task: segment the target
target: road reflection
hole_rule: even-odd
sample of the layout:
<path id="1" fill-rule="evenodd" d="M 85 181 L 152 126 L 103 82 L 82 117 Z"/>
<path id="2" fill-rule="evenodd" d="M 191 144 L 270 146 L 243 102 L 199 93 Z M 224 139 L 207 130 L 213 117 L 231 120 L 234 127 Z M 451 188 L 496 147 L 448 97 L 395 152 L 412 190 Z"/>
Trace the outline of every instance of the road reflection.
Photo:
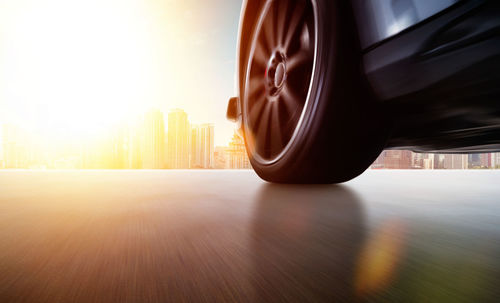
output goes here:
<path id="1" fill-rule="evenodd" d="M 264 302 L 287 301 L 285 302 L 351 301 L 355 294 L 356 263 L 366 237 L 365 222 L 362 205 L 354 192 L 345 186 L 299 186 L 266 184 L 260 193 L 253 222 L 251 247 L 255 269 L 253 280 L 256 296 L 255 301 Z"/>
<path id="2" fill-rule="evenodd" d="M 500 262 L 498 258 L 500 250 L 499 231 L 479 209 L 461 213 L 466 220 L 445 220 L 429 209 L 421 213 L 422 200 L 405 199 L 398 202 L 402 207 L 375 202 L 376 197 L 369 196 L 367 201 L 362 200 L 358 194 L 347 186 L 299 186 L 266 184 L 259 193 L 252 224 L 250 248 L 254 272 L 249 275 L 255 295 L 252 301 L 269 302 L 496 302 L 498 298 L 497 285 L 500 280 Z"/>

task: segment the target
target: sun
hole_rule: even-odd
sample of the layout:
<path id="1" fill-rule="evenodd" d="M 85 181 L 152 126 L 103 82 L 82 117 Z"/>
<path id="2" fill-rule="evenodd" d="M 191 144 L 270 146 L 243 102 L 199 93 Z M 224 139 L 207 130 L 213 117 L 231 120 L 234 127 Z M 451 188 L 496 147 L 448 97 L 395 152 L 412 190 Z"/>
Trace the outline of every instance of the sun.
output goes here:
<path id="1" fill-rule="evenodd" d="M 0 100 L 2 108 L 6 108 L 19 119 L 35 128 L 44 127 L 77 136 L 93 135 L 119 122 L 140 109 L 143 100 L 150 98 L 154 61 L 151 56 L 152 42 L 147 20 L 141 13 L 141 1 L 87 0 L 83 1 L 47 0 L 17 0 L 15 1 L 0 1 L 3 10 L 0 35 L 4 43 L 0 52 L 1 73 L 0 78 Z"/>

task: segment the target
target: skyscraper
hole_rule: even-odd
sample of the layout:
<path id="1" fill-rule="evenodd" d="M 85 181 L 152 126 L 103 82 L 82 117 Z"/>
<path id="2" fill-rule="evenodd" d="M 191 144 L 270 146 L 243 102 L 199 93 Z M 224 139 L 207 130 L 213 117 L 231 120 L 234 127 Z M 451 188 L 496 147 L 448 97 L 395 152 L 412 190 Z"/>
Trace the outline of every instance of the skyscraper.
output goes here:
<path id="1" fill-rule="evenodd" d="M 424 154 L 422 161 L 422 168 L 425 169 L 434 169 L 434 161 L 435 157 L 434 154 Z"/>
<path id="2" fill-rule="evenodd" d="M 468 167 L 468 158 L 469 158 L 467 154 L 445 154 L 444 157 L 444 164 L 443 164 L 445 169 L 467 169 Z"/>
<path id="3" fill-rule="evenodd" d="M 189 146 L 190 129 L 187 115 L 182 109 L 173 109 L 168 115 L 168 125 L 167 148 L 167 164 L 168 168 L 181 169 L 185 169 L 189 168 L 189 155 L 190 151 Z"/>
<path id="4" fill-rule="evenodd" d="M 165 139 L 164 118 L 162 113 L 158 110 L 152 110 L 145 115 L 144 124 L 143 142 L 141 151 L 142 157 L 142 167 L 148 169 L 160 169 L 165 167 Z"/>
<path id="5" fill-rule="evenodd" d="M 408 169 L 412 168 L 412 152 L 404 150 L 384 150 L 381 154 L 377 160 L 376 160 L 372 166 L 372 168 L 400 169 Z"/>
<path id="6" fill-rule="evenodd" d="M 8 124 L 2 126 L 2 140 L 3 148 L 4 168 L 28 168 L 30 164 L 30 149 L 28 137 L 25 131 L 18 127 Z"/>
<path id="7" fill-rule="evenodd" d="M 229 147 L 223 146 L 216 146 L 214 150 L 214 168 L 219 169 L 223 169 L 227 168 L 226 165 L 227 160 L 228 156 L 228 151 Z"/>
<path id="8" fill-rule="evenodd" d="M 468 156 L 469 168 L 481 167 L 481 163 L 480 154 L 469 154 Z"/>
<path id="9" fill-rule="evenodd" d="M 252 168 L 248 158 L 245 147 L 244 140 L 239 136 L 235 132 L 227 150 L 228 155 L 227 156 L 226 164 L 226 168 L 233 169 L 247 169 Z"/>
<path id="10" fill-rule="evenodd" d="M 493 164 L 493 154 L 489 153 L 481 153 L 483 154 L 479 154 L 480 164 L 481 168 L 492 168 Z"/>
<path id="11" fill-rule="evenodd" d="M 140 120 L 132 121 L 127 127 L 126 137 L 125 141 L 125 145 L 127 157 L 126 164 L 126 168 L 131 169 L 138 169 L 142 168 L 142 138 L 144 130 L 143 127 L 144 123 L 144 119 Z"/>
<path id="12" fill-rule="evenodd" d="M 109 137 L 109 141 L 108 145 L 109 153 L 107 167 L 114 169 L 121 169 L 128 168 L 129 138 L 128 131 L 128 127 L 123 126 L 117 128 L 112 131 Z"/>
<path id="13" fill-rule="evenodd" d="M 191 168 L 214 168 L 214 128 L 213 124 L 202 124 L 200 125 L 193 125 L 191 129 Z"/>
<path id="14" fill-rule="evenodd" d="M 433 160 L 434 165 L 434 169 L 443 169 L 444 167 L 444 156 L 441 154 L 434 154 L 434 162 Z"/>

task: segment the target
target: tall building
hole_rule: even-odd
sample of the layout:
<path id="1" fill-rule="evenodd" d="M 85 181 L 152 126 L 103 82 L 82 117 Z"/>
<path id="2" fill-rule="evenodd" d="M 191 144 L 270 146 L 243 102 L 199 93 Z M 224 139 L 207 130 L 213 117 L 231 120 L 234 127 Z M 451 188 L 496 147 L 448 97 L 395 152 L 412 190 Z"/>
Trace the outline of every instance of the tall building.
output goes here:
<path id="1" fill-rule="evenodd" d="M 426 153 L 412 153 L 412 168 L 417 169 L 434 169 L 434 162 L 435 156 L 434 154 Z"/>
<path id="2" fill-rule="evenodd" d="M 488 153 L 484 156 L 486 159 L 487 168 L 497 168 L 500 164 L 499 160 L 498 153 Z"/>
<path id="3" fill-rule="evenodd" d="M 444 155 L 440 154 L 433 154 L 434 158 L 434 169 L 444 169 Z"/>
<path id="4" fill-rule="evenodd" d="M 423 167 L 424 163 L 423 163 L 426 156 L 426 154 L 422 153 L 413 153 L 412 151 L 411 158 L 411 168 L 418 169 L 423 169 Z"/>
<path id="5" fill-rule="evenodd" d="M 471 168 L 493 168 L 496 166 L 495 162 L 496 158 L 494 153 L 482 153 L 480 154 L 473 154 L 471 155 L 475 161 L 472 163 Z"/>
<path id="6" fill-rule="evenodd" d="M 401 150 L 384 150 L 381 154 L 376 161 L 372 164 L 372 168 L 398 169 L 410 169 L 414 166 L 412 164 L 413 160 L 413 156 L 411 151 Z"/>
<path id="7" fill-rule="evenodd" d="M 248 157 L 243 139 L 235 133 L 231 141 L 227 150 L 226 168 L 231 169 L 247 169 L 252 168 Z"/>
<path id="8" fill-rule="evenodd" d="M 165 168 L 165 138 L 164 115 L 158 110 L 152 110 L 146 114 L 144 120 L 144 126 L 143 130 L 141 154 L 142 162 L 142 168 L 149 169 L 160 169 Z"/>
<path id="9" fill-rule="evenodd" d="M 422 160 L 422 169 L 434 169 L 434 158 L 435 160 L 434 154 L 425 154 L 425 155 Z"/>
<path id="10" fill-rule="evenodd" d="M 167 167 L 175 169 L 185 169 L 189 168 L 189 156 L 190 152 L 189 145 L 190 129 L 187 115 L 182 109 L 174 109 L 168 115 L 168 125 L 167 148 Z"/>
<path id="11" fill-rule="evenodd" d="M 119 127 L 113 130 L 110 136 L 108 145 L 109 153 L 108 167 L 114 169 L 123 169 L 128 168 L 129 139 L 128 128 L 126 127 Z"/>
<path id="12" fill-rule="evenodd" d="M 467 154 L 445 154 L 444 157 L 443 168 L 446 169 L 467 169 L 468 167 L 468 158 L 469 158 Z"/>
<path id="13" fill-rule="evenodd" d="M 126 159 L 125 169 L 141 169 L 143 166 L 142 151 L 143 153 L 143 145 L 144 127 L 145 123 L 144 118 L 133 121 L 129 122 L 125 129 L 124 140 L 123 140 L 125 152 Z"/>
<path id="14" fill-rule="evenodd" d="M 481 168 L 485 168 L 489 167 L 489 163 L 488 154 L 482 153 L 483 154 L 479 154 L 479 160 L 480 166 Z"/>
<path id="15" fill-rule="evenodd" d="M 375 160 L 370 167 L 372 169 L 383 169 L 384 167 L 385 151 L 383 151 Z"/>
<path id="16" fill-rule="evenodd" d="M 472 168 L 481 167 L 481 159 L 480 154 L 469 154 L 468 156 L 469 168 Z"/>
<path id="17" fill-rule="evenodd" d="M 495 168 L 496 165 L 495 160 L 495 154 L 493 153 L 488 153 L 488 168 Z"/>
<path id="18" fill-rule="evenodd" d="M 214 157 L 215 161 L 214 168 L 219 169 L 225 169 L 227 160 L 228 150 L 229 148 L 225 146 L 216 146 L 215 149 L 214 153 Z"/>
<path id="19" fill-rule="evenodd" d="M 214 168 L 214 124 L 202 124 L 200 125 L 193 125 L 191 129 L 191 138 L 190 142 L 191 148 L 191 168 Z"/>
<path id="20" fill-rule="evenodd" d="M 30 164 L 30 148 L 29 143 L 28 136 L 25 131 L 18 127 L 8 124 L 2 126 L 2 137 L 4 165 L 5 168 L 29 168 Z"/>

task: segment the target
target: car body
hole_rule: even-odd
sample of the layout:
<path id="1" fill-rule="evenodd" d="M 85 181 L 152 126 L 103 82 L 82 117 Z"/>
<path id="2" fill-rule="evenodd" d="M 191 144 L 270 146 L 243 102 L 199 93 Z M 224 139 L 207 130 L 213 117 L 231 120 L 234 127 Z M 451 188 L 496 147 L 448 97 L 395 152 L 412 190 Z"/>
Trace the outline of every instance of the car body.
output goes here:
<path id="1" fill-rule="evenodd" d="M 372 115 L 379 115 L 381 120 L 389 126 L 384 148 L 392 149 L 407 149 L 419 152 L 443 152 L 450 153 L 500 151 L 500 4 L 493 0 L 353 0 L 345 10 L 351 9 L 355 28 L 352 32 L 359 44 L 360 75 L 368 84 L 370 96 L 378 106 Z M 269 1 L 248 1 L 243 4 L 238 51 L 238 93 L 244 85 L 245 77 L 242 73 L 251 51 L 251 36 L 260 12 Z M 242 119 L 242 98 L 241 94 L 231 100 L 228 109 L 228 117 L 237 123 L 241 133 L 245 135 Z"/>
<path id="2" fill-rule="evenodd" d="M 419 151 L 462 152 L 487 152 L 500 150 L 500 4 L 496 1 L 470 0 L 411 0 L 375 1 L 355 0 L 354 5 L 364 52 L 363 57 L 365 72 L 379 99 L 383 101 L 395 123 L 394 132 L 387 144 L 387 148 L 401 148 Z"/>

